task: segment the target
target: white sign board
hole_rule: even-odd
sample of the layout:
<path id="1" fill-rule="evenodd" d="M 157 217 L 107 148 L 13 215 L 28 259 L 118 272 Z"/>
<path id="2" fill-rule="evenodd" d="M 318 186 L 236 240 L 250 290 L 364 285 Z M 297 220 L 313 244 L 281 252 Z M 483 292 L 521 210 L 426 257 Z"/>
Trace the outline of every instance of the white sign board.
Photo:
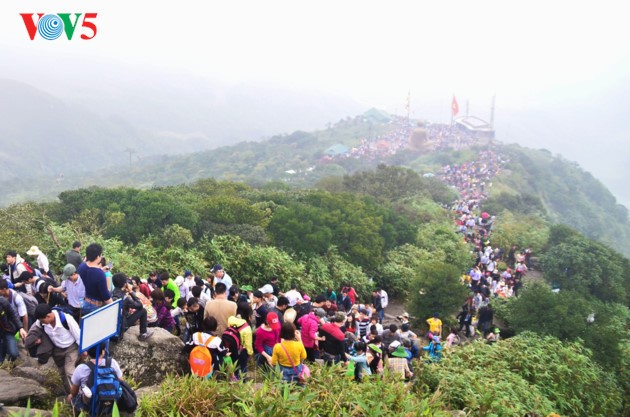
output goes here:
<path id="1" fill-rule="evenodd" d="M 122 300 L 118 300 L 100 308 L 81 318 L 81 335 L 79 347 L 79 351 L 83 352 L 87 350 L 91 347 L 118 334 L 122 308 Z"/>

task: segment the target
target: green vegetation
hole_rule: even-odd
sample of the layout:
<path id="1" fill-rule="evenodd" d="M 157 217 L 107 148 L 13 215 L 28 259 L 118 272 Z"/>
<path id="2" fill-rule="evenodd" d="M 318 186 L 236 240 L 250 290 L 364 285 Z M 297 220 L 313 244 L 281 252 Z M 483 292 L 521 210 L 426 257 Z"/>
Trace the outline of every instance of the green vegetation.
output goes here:
<path id="1" fill-rule="evenodd" d="M 622 405 L 622 393 L 613 375 L 605 371 L 592 360 L 592 354 L 579 343 L 563 343 L 552 337 L 542 337 L 532 333 L 525 333 L 493 345 L 477 342 L 452 350 L 444 360 L 437 364 L 426 365 L 419 373 L 417 384 L 430 392 L 439 391 L 443 402 L 449 409 L 465 409 L 473 416 L 521 417 L 527 413 L 542 415 L 554 412 L 564 416 L 607 416 L 618 415 Z"/>
<path id="2" fill-rule="evenodd" d="M 314 416 L 391 416 L 410 417 L 420 416 L 435 417 L 448 415 L 427 398 L 421 398 L 412 392 L 401 382 L 389 378 L 358 384 L 351 379 L 344 376 L 345 369 L 340 367 L 327 368 L 313 365 L 311 379 L 304 389 L 284 383 L 276 376 L 266 379 L 262 384 L 253 382 L 232 384 L 211 379 L 201 380 L 190 376 L 182 378 L 168 378 L 157 393 L 142 398 L 139 405 L 138 413 L 143 416 L 227 416 L 231 415 L 248 416 Z"/>

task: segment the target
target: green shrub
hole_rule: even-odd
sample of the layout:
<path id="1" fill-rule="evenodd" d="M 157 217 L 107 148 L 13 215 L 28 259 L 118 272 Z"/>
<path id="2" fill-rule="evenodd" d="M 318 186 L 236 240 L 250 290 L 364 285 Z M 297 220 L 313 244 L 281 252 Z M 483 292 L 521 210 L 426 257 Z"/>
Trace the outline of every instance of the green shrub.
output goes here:
<path id="1" fill-rule="evenodd" d="M 288 416 L 314 417 L 325 416 L 403 416 L 408 417 L 425 416 L 429 417 L 448 416 L 440 410 L 434 402 L 411 393 L 401 381 L 375 379 L 358 384 L 344 376 L 345 369 L 341 367 L 322 367 L 314 364 L 311 368 L 312 376 L 305 388 L 300 388 L 295 385 L 282 383 L 278 376 L 273 376 L 260 383 L 230 383 L 207 379 L 200 379 L 192 377 L 169 377 L 160 387 L 159 391 L 141 398 L 138 413 L 144 417 L 161 416 L 258 416 L 267 417 Z"/>
<path id="2" fill-rule="evenodd" d="M 544 415 L 553 411 L 568 417 L 618 415 L 622 402 L 621 391 L 613 376 L 604 370 L 592 360 L 591 353 L 578 342 L 564 343 L 553 337 L 542 337 L 532 333 L 526 332 L 518 336 L 492 345 L 478 341 L 449 352 L 440 363 L 425 367 L 418 372 L 417 391 L 439 390 L 446 406 L 455 409 L 466 408 L 473 417 L 489 416 L 522 417 L 526 412 Z"/>

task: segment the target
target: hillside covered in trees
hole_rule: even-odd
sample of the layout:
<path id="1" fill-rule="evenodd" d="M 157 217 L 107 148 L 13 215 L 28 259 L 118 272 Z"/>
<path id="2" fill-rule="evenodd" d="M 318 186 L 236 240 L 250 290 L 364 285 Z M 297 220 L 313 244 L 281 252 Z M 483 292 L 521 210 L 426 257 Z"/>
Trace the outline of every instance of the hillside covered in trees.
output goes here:
<path id="1" fill-rule="evenodd" d="M 456 216 L 450 203 L 456 198 L 455 190 L 443 184 L 437 176 L 425 177 L 410 169 L 379 165 L 375 169 L 318 181 L 317 188 L 294 188 L 277 181 L 255 187 L 241 183 L 206 179 L 186 184 L 149 188 L 86 188 L 62 192 L 55 202 L 15 204 L 0 211 L 0 249 L 22 252 L 36 244 L 49 256 L 53 271 L 59 272 L 65 260 L 63 255 L 74 240 L 101 243 L 116 271 L 143 276 L 154 269 L 179 274 L 188 269 L 203 277 L 213 263 L 221 263 L 238 283 L 258 287 L 277 274 L 284 288 L 295 283 L 308 294 L 319 294 L 348 282 L 356 288 L 361 300 L 368 300 L 375 285 L 382 285 L 392 297 L 403 301 L 422 332 L 424 318 L 439 310 L 446 324 L 455 324 L 454 318 L 468 292 L 461 279 L 475 261 L 470 248 L 456 232 Z M 380 405 L 392 415 L 416 415 L 401 403 L 409 392 L 428 415 L 441 415 L 446 410 L 466 410 L 472 416 L 521 416 L 528 412 L 543 415 L 554 412 L 564 416 L 595 416 L 628 415 L 629 341 L 630 261 L 617 251 L 566 226 L 554 225 L 542 197 L 515 192 L 526 186 L 511 182 L 518 167 L 511 156 L 501 158 L 502 167 L 482 208 L 496 216 L 491 238 L 493 247 L 530 247 L 539 258 L 544 282 L 526 285 L 519 296 L 494 302 L 498 317 L 505 323 L 503 333 L 507 339 L 491 346 L 479 341 L 447 354 L 439 364 L 421 364 L 416 381 L 405 389 L 399 382 L 378 382 L 355 402 L 331 404 L 318 393 L 324 386 L 352 393 L 351 380 L 340 380 L 325 370 L 315 371 L 313 385 L 293 399 L 308 404 L 306 415 L 320 415 L 337 406 L 349 415 L 366 415 L 376 404 L 372 391 L 391 393 Z M 249 410 L 277 409 L 286 398 L 282 387 L 271 382 L 265 389 L 277 393 L 263 399 L 249 393 L 251 384 L 228 392 L 213 380 L 207 388 L 217 393 L 217 401 L 226 404 L 242 403 Z M 173 396 L 157 394 L 140 406 L 147 415 L 165 415 L 180 409 L 189 397 L 173 402 Z M 188 379 L 173 379 L 163 389 L 187 391 Z M 464 158 L 472 149 L 451 156 Z M 455 158 L 444 165 L 459 164 Z"/>
<path id="2" fill-rule="evenodd" d="M 0 183 L 5 203 L 38 200 L 52 200 L 65 190 L 94 186 L 115 187 L 124 186 L 145 189 L 193 182 L 207 178 L 243 182 L 259 188 L 272 181 L 292 189 L 312 188 L 336 190 L 335 185 L 342 176 L 376 168 L 380 164 L 407 167 L 423 175 L 439 177 L 444 167 L 468 163 L 478 158 L 479 153 L 489 149 L 499 154 L 504 162 L 501 170 L 488 185 L 491 194 L 484 204 L 488 211 L 499 214 L 505 209 L 518 214 L 541 216 L 552 223 L 568 225 L 589 237 L 607 244 L 630 256 L 630 222 L 627 208 L 617 203 L 615 197 L 595 178 L 576 164 L 545 150 L 535 150 L 493 142 L 472 141 L 456 147 L 439 135 L 449 127 L 438 125 L 426 127 L 373 109 L 357 117 L 343 119 L 324 130 L 311 132 L 297 131 L 291 134 L 275 136 L 263 142 L 245 142 L 208 151 L 184 155 L 165 155 L 145 159 L 130 166 L 70 176 L 65 178 L 17 178 Z M 400 148 L 401 137 L 412 137 L 418 130 L 426 132 L 426 141 Z M 450 202 L 452 195 L 446 192 L 440 202 Z"/>
<path id="3" fill-rule="evenodd" d="M 22 202 L 0 209 L 0 250 L 23 253 L 34 244 L 48 254 L 53 272 L 59 273 L 64 265 L 64 254 L 74 240 L 101 243 L 115 270 L 142 277 L 154 269 L 181 275 L 185 269 L 203 277 L 211 265 L 220 262 L 238 283 L 259 287 L 278 275 L 285 290 L 293 283 L 310 295 L 352 284 L 363 301 L 369 301 L 372 289 L 382 285 L 394 299 L 400 300 L 416 320 L 413 324 L 424 333 L 424 319 L 438 310 L 448 326 L 456 324 L 455 316 L 470 291 L 462 283 L 475 260 L 474 250 L 458 231 L 458 199 L 479 201 L 474 214 L 489 213 L 492 223 L 489 244 L 506 252 L 514 245 L 532 250 L 543 280 L 526 283 L 519 296 L 492 300 L 505 340 L 490 346 L 478 340 L 446 354 L 439 364 L 418 363 L 420 369 L 412 385 L 387 380 L 376 382 L 354 401 L 329 403 L 321 391 L 323 386 L 355 393 L 350 381 L 337 379 L 327 370 L 315 370 L 313 387 L 294 395 L 305 415 L 321 415 L 338 408 L 340 415 L 365 415 L 376 406 L 375 392 L 388 392 L 380 407 L 391 415 L 413 415 L 418 408 L 437 416 L 451 410 L 464 410 L 472 416 L 502 416 L 545 415 L 554 411 L 563 416 L 591 416 L 630 415 L 627 393 L 630 389 L 630 337 L 629 214 L 600 182 L 575 164 L 542 150 L 533 150 L 470 137 L 466 132 L 441 125 L 425 126 L 373 111 L 358 117 L 345 119 L 323 131 L 276 136 L 265 142 L 249 142 L 197 154 L 158 157 L 129 168 L 69 178 L 53 184 L 31 180 L 4 185 L 8 199 Z M 266 381 L 269 398 L 254 396 L 250 384 L 231 391 L 210 380 L 206 389 L 216 392 L 219 402 L 251 411 L 250 416 L 281 407 L 289 394 L 276 382 Z M 182 396 L 180 403 L 161 393 L 140 405 L 147 416 L 179 411 L 190 397 Z M 163 389 L 189 391 L 190 379 L 168 379 Z M 502 271 L 508 268 L 504 258 L 498 265 Z"/>

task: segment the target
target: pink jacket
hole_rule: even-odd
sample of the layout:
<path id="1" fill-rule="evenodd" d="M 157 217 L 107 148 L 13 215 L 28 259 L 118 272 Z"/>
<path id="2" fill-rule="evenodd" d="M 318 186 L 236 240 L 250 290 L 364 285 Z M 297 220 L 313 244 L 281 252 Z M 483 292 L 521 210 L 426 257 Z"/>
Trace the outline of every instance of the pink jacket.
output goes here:
<path id="1" fill-rule="evenodd" d="M 313 348 L 316 343 L 316 336 L 319 326 L 319 320 L 313 312 L 309 312 L 308 314 L 300 318 L 298 321 L 301 326 L 301 336 L 302 342 L 305 348 Z"/>

